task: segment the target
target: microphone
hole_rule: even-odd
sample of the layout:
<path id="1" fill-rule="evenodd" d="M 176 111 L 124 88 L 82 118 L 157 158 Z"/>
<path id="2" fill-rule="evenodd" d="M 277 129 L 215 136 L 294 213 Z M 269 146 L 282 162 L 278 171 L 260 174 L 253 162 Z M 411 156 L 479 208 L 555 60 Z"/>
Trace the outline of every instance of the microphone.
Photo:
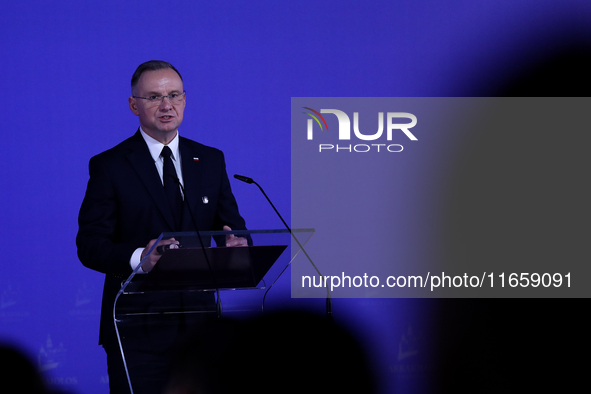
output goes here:
<path id="1" fill-rule="evenodd" d="M 251 178 L 244 176 L 236 174 L 235 173 L 234 178 L 235 178 L 246 183 L 250 184 L 254 183 L 254 180 Z"/>
<path id="2" fill-rule="evenodd" d="M 235 173 L 234 178 L 249 184 L 255 184 L 263 194 L 264 196 L 280 219 L 307 258 L 313 267 L 321 278 L 324 278 L 312 260 L 307 253 L 303 246 L 295 236 L 290 228 L 273 204 L 261 186 L 251 178 L 236 174 Z M 330 288 L 325 280 L 325 286 L 327 291 L 326 304 L 327 317 L 332 320 L 332 302 Z"/>

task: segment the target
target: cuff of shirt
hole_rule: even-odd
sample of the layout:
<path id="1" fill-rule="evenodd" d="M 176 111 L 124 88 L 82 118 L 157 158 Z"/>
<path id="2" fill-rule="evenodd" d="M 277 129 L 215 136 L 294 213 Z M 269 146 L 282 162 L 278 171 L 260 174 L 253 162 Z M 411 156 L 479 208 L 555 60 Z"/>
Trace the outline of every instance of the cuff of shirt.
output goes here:
<path id="1" fill-rule="evenodd" d="M 134 251 L 134 252 L 131 257 L 129 263 L 132 270 L 136 270 L 134 269 L 140 264 L 141 260 L 141 256 L 145 248 L 139 248 Z M 145 274 L 147 273 L 142 270 L 144 269 L 139 269 L 136 274 Z"/>

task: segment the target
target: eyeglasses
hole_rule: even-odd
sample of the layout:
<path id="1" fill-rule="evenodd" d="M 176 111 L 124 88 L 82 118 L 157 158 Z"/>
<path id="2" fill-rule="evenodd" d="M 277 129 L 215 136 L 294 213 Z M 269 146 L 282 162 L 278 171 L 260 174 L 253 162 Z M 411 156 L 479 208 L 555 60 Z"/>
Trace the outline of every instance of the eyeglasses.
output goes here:
<path id="1" fill-rule="evenodd" d="M 155 95 L 147 97 L 132 96 L 133 98 L 146 100 L 147 104 L 150 106 L 160 105 L 166 97 L 172 105 L 177 105 L 182 103 L 186 93 L 185 89 L 182 93 L 173 93 L 164 96 L 160 95 Z"/>

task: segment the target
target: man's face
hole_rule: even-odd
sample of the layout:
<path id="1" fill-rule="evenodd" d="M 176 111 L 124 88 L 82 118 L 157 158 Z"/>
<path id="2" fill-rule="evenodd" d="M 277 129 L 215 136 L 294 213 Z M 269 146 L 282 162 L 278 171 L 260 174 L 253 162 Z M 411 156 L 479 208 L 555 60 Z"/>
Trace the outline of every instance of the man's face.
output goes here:
<path id="1" fill-rule="evenodd" d="M 151 103 L 144 99 L 129 97 L 129 106 L 133 113 L 139 117 L 140 124 L 143 130 L 154 139 L 166 144 L 176 135 L 176 131 L 183 120 L 183 114 L 186 103 L 184 97 L 180 104 L 173 105 L 167 97 L 156 103 Z M 167 96 L 174 93 L 183 94 L 183 85 L 182 81 L 176 72 L 171 69 L 162 69 L 164 70 L 147 71 L 142 74 L 133 93 L 134 96 L 142 97 L 159 96 Z"/>

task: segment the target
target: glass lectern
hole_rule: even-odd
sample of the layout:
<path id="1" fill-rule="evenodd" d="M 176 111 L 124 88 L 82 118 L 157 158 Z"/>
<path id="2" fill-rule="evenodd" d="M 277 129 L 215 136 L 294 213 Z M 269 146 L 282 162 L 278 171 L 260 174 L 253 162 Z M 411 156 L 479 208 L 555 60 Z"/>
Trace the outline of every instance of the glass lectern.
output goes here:
<path id="1" fill-rule="evenodd" d="M 165 346 L 182 330 L 198 324 L 206 318 L 225 315 L 263 313 L 266 299 L 270 290 L 301 250 L 300 245 L 305 245 L 314 233 L 314 229 L 296 229 L 291 232 L 284 230 L 251 230 L 163 233 L 157 240 L 173 238 L 179 242 L 178 248 L 165 250 L 152 247 L 140 264 L 122 284 L 115 301 L 113 311 L 116 331 L 132 394 L 134 378 L 132 370 L 127 364 L 125 352 L 135 346 L 135 341 L 146 341 L 144 333 L 157 333 L 160 338 L 154 342 Z M 245 237 L 249 246 L 227 247 L 223 246 L 211 247 L 213 239 L 217 245 L 225 245 L 226 237 Z M 143 273 L 141 267 L 152 252 L 161 254 L 159 261 L 149 273 Z"/>

